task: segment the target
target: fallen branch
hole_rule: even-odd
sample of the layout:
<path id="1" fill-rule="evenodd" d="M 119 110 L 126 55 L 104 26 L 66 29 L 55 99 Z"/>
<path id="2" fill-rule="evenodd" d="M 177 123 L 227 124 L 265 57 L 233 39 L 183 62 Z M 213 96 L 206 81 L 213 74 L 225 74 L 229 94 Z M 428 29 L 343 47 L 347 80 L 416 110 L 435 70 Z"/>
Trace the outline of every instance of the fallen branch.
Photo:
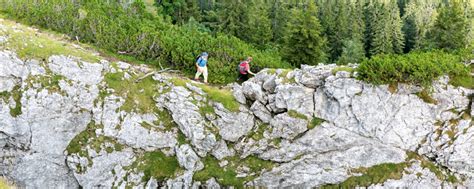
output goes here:
<path id="1" fill-rule="evenodd" d="M 178 70 L 171 70 L 171 68 L 167 68 L 157 71 L 153 71 L 148 73 L 143 76 L 138 78 L 138 79 L 135 80 L 135 83 L 137 83 L 146 78 L 157 73 L 170 72 L 176 73 L 180 71 Z"/>

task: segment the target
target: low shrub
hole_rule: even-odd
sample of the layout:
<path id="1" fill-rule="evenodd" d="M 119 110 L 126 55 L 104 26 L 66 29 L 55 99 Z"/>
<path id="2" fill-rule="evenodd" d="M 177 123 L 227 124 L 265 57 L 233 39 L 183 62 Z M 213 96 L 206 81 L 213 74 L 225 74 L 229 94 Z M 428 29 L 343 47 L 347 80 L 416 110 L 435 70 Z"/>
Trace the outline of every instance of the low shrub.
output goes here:
<path id="1" fill-rule="evenodd" d="M 209 81 L 213 83 L 226 83 L 233 82 L 237 76 L 236 68 L 239 62 L 248 56 L 255 57 L 251 67 L 289 68 L 290 65 L 282 61 L 278 52 L 274 50 L 261 51 L 235 37 L 222 34 L 213 35 L 200 31 L 195 25 L 175 26 L 160 17 L 154 16 L 147 11 L 142 1 L 137 1 L 130 5 L 126 6 L 115 1 L 91 1 L 81 0 L 77 1 L 67 0 L 39 0 L 35 1 L 23 0 L 6 0 L 1 2 L 0 10 L 10 17 L 24 22 L 66 34 L 72 39 L 77 39 L 83 42 L 90 43 L 107 52 L 124 54 L 149 64 L 157 64 L 162 63 L 163 66 L 169 66 L 179 70 L 190 76 L 194 75 L 195 69 L 194 62 L 197 55 L 204 51 L 209 52 Z"/>
<path id="2" fill-rule="evenodd" d="M 468 82 L 473 80 L 470 74 L 470 69 L 462 63 L 464 58 L 458 54 L 451 54 L 440 51 L 433 51 L 431 52 L 414 52 L 403 55 L 378 55 L 362 62 L 357 69 L 358 75 L 358 79 L 375 84 L 389 84 L 397 82 L 416 84 L 424 86 L 429 86 L 435 80 L 444 75 L 448 75 L 451 78 L 456 78 L 452 81 L 463 81 L 451 84 L 460 85 L 468 88 L 472 88 L 472 83 Z"/>

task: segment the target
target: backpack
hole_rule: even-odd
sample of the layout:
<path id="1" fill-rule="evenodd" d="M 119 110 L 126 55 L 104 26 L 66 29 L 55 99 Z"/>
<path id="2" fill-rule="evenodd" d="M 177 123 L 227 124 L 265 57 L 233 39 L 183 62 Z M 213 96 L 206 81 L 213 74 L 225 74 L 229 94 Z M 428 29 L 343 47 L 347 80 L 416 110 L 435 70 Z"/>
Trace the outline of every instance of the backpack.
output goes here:
<path id="1" fill-rule="evenodd" d="M 198 61 L 201 57 L 201 55 L 198 55 L 195 60 L 195 62 L 199 62 Z"/>
<path id="2" fill-rule="evenodd" d="M 248 70 L 247 71 L 246 66 L 248 63 L 247 61 L 243 61 L 241 62 L 240 62 L 237 68 L 237 71 L 240 73 L 246 73 Z"/>

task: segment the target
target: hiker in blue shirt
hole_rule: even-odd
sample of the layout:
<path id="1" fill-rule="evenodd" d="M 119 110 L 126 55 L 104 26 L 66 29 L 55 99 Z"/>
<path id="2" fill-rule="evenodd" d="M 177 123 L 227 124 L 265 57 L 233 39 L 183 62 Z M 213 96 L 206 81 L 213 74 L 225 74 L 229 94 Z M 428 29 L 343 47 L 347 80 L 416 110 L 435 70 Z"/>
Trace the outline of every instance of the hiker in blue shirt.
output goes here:
<path id="1" fill-rule="evenodd" d="M 207 52 L 204 52 L 197 58 L 196 62 L 197 72 L 196 72 L 194 80 L 198 81 L 201 74 L 203 74 L 204 79 L 204 83 L 208 84 L 208 73 L 207 66 L 208 58 L 208 54 Z"/>

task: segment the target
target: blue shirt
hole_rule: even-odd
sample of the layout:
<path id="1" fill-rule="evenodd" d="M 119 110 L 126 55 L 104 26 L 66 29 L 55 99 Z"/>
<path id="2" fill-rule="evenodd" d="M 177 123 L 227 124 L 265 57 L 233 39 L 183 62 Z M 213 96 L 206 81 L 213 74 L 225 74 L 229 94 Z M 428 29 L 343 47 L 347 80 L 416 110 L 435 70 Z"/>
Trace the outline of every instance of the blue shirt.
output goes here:
<path id="1" fill-rule="evenodd" d="M 197 62 L 200 67 L 205 67 L 207 64 L 207 60 L 206 60 L 201 57 L 200 57 Z"/>

